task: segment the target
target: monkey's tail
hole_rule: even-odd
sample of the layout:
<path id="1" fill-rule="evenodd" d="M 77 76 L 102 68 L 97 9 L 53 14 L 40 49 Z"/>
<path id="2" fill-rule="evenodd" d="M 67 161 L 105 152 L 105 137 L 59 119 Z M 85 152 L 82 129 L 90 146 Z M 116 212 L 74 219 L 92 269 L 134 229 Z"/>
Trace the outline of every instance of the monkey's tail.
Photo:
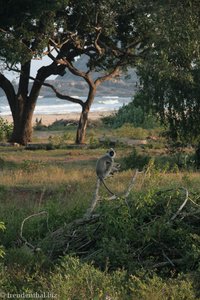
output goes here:
<path id="1" fill-rule="evenodd" d="M 104 186 L 111 195 L 115 195 L 106 185 L 103 179 L 101 179 L 101 183 L 102 182 Z"/>

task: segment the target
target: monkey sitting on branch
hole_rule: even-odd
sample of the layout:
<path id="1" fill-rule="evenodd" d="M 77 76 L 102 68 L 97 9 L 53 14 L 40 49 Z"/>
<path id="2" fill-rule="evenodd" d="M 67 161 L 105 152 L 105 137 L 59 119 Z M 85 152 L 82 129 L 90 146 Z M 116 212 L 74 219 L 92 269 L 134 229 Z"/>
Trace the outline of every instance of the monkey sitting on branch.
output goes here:
<path id="1" fill-rule="evenodd" d="M 116 156 L 116 152 L 111 148 L 107 153 L 98 159 L 96 165 L 96 172 L 97 176 L 101 183 L 103 183 L 104 186 L 110 194 L 115 195 L 107 186 L 105 183 L 105 178 L 117 171 L 119 170 L 119 165 L 115 164 L 114 161 L 114 157 Z"/>
<path id="2" fill-rule="evenodd" d="M 97 180 L 96 187 L 92 201 L 90 206 L 87 210 L 84 216 L 87 218 L 91 216 L 91 214 L 95 209 L 100 198 L 99 195 L 99 190 L 101 182 L 107 190 L 107 191 L 113 196 L 109 198 L 109 200 L 113 200 L 119 197 L 123 197 L 125 201 L 134 185 L 136 178 L 138 174 L 139 173 L 137 169 L 136 170 L 133 176 L 129 185 L 126 189 L 125 193 L 121 194 L 123 195 L 118 195 L 114 193 L 109 189 L 105 183 L 105 178 L 112 175 L 119 170 L 120 165 L 114 162 L 114 158 L 116 154 L 115 150 L 111 148 L 107 153 L 98 159 L 96 165 L 96 170 Z"/>

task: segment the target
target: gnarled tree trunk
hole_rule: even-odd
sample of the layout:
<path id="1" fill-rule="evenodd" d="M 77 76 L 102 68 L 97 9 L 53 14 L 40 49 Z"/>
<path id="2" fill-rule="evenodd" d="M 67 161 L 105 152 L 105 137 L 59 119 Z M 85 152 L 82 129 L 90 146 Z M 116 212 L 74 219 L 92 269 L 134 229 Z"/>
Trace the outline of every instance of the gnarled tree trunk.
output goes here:
<path id="1" fill-rule="evenodd" d="M 88 121 L 88 117 L 89 109 L 84 107 L 83 106 L 82 110 L 79 120 L 76 136 L 76 144 L 84 144 L 85 142 L 86 129 L 87 127 Z"/>
<path id="2" fill-rule="evenodd" d="M 46 78 L 47 78 L 51 75 L 57 75 L 62 73 L 65 67 L 66 66 L 59 66 L 54 62 L 48 66 L 40 68 L 34 81 L 30 93 L 28 92 L 29 87 L 30 73 L 30 60 L 21 66 L 21 70 L 18 90 L 17 95 L 11 82 L 2 74 L 0 74 L 0 86 L 4 91 L 7 97 L 11 111 L 13 119 L 13 123 L 14 127 L 10 142 L 15 142 L 24 145 L 31 141 L 32 133 L 32 121 L 33 115 L 39 94 L 41 88 Z"/>
<path id="3" fill-rule="evenodd" d="M 37 99 L 34 99 L 34 102 L 32 99 L 31 103 L 32 101 L 31 105 L 28 100 L 23 100 L 23 105 L 17 108 L 13 116 L 13 123 L 14 127 L 13 128 L 13 132 L 11 137 L 10 142 L 15 142 L 24 145 L 31 141 L 32 133 L 32 119 Z"/>
<path id="4" fill-rule="evenodd" d="M 94 100 L 96 92 L 96 86 L 90 81 L 88 98 L 86 102 L 82 104 L 82 111 L 80 115 L 77 131 L 76 136 L 76 144 L 83 144 L 85 143 L 85 139 L 86 131 L 88 123 L 88 115 L 90 111 L 91 106 Z"/>

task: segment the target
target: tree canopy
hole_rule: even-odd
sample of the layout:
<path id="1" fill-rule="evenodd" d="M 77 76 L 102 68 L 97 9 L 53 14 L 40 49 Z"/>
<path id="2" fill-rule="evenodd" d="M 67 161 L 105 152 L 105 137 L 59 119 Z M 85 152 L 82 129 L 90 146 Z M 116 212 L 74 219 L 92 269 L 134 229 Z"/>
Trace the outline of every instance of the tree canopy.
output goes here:
<path id="1" fill-rule="evenodd" d="M 159 14 L 154 14 L 151 19 L 154 29 L 153 39 L 151 40 L 153 47 L 148 53 L 145 60 L 141 63 L 138 69 L 141 77 L 141 92 L 145 107 L 153 109 L 159 116 L 162 122 L 168 126 L 170 136 L 175 140 L 181 140 L 190 143 L 200 136 L 200 125 L 199 121 L 200 111 L 200 87 L 199 83 L 200 75 L 200 5 L 198 1 L 193 0 L 191 1 L 176 1 L 178 2 L 168 1 L 160 4 Z"/>
<path id="2" fill-rule="evenodd" d="M 13 117 L 14 123 L 14 129 L 12 140 L 22 143 L 27 143 L 30 139 L 31 133 L 30 124 L 41 87 L 49 76 L 54 74 L 62 75 L 67 71 L 79 76 L 88 83 L 88 96 L 85 102 L 67 95 L 62 95 L 54 86 L 50 86 L 61 99 L 81 104 L 82 112 L 80 117 L 78 142 L 83 143 L 88 116 L 98 85 L 118 75 L 129 66 L 137 66 L 141 78 L 143 99 L 144 105 L 153 107 L 160 116 L 162 121 L 170 123 L 170 129 L 176 138 L 187 133 L 188 137 L 199 134 L 200 128 L 197 123 L 200 107 L 198 99 L 199 91 L 198 81 L 199 75 L 199 18 L 200 6 L 197 0 L 171 1 L 121 0 L 93 1 L 89 0 L 31 1 L 19 0 L 21 1 L 3 1 L 0 10 L 0 59 L 8 70 L 15 70 L 20 76 L 18 89 L 16 93 L 11 83 L 4 75 L 0 73 L 0 86 L 6 93 Z M 30 67 L 32 59 L 40 58 L 46 54 L 53 60 L 48 66 L 40 68 L 35 78 L 30 78 Z M 85 54 L 88 58 L 86 71 L 76 69 L 73 63 L 76 58 Z M 104 74 L 95 79 L 91 76 L 93 71 L 100 71 Z M 31 79 L 33 83 L 31 90 L 29 83 Z"/>
<path id="3" fill-rule="evenodd" d="M 135 65 L 137 60 L 142 57 L 145 50 L 145 41 L 148 35 L 145 23 L 151 6 L 143 1 L 114 0 L 104 1 L 90 1 L 86 0 L 78 1 L 49 1 L 44 3 L 38 0 L 34 4 L 29 1 L 19 1 L 15 11 L 15 3 L 11 1 L 5 2 L 1 9 L 1 16 L 5 16 L 0 20 L 0 59 L 5 63 L 5 67 L 9 70 L 14 70 L 20 74 L 19 86 L 16 94 L 7 78 L 1 73 L 0 78 L 0 85 L 6 93 L 12 112 L 14 123 L 13 141 L 25 144 L 30 140 L 31 130 L 30 125 L 37 99 L 41 86 L 45 84 L 45 80 L 52 74 L 62 75 L 66 70 L 80 77 L 88 83 L 88 96 L 85 102 L 73 98 L 68 95 L 62 95 L 54 87 L 49 85 L 61 99 L 81 104 L 82 110 L 77 137 L 77 142 L 84 143 L 84 137 L 89 111 L 94 99 L 96 89 L 102 82 L 120 74 L 123 69 L 130 65 Z M 48 55 L 52 61 L 50 65 L 39 69 L 36 78 L 30 78 L 30 64 L 32 58 L 39 58 L 44 55 Z M 77 70 L 73 64 L 75 58 L 85 54 L 88 58 L 87 71 Z M 103 71 L 103 75 L 95 79 L 91 75 L 93 71 L 99 71 Z M 29 92 L 29 83 L 30 79 L 34 82 Z"/>
<path id="4" fill-rule="evenodd" d="M 1 1 L 0 12 L 0 56 L 2 61 L 9 64 L 7 67 L 14 66 L 19 63 L 22 64 L 33 58 L 41 56 L 47 44 L 50 36 L 54 35 L 55 29 L 54 23 L 57 15 L 57 11 L 64 8 L 68 1 L 44 1 L 38 0 L 34 1 L 26 0 L 20 0 L 18 1 Z"/>

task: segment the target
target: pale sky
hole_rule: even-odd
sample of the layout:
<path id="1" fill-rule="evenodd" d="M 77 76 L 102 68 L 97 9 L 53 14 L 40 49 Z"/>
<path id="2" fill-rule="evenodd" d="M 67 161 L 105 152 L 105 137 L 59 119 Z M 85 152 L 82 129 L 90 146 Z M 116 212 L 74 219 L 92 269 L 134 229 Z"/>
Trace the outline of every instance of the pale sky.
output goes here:
<path id="1" fill-rule="evenodd" d="M 42 59 L 32 60 L 31 65 L 31 76 L 35 77 L 39 68 L 43 66 L 49 65 L 52 61 L 48 56 L 44 56 Z M 19 73 L 10 71 L 4 71 L 3 73 L 10 81 L 14 80 L 18 81 L 19 77 Z M 58 75 L 53 75 L 48 78 L 52 80 L 56 78 L 57 76 Z"/>

